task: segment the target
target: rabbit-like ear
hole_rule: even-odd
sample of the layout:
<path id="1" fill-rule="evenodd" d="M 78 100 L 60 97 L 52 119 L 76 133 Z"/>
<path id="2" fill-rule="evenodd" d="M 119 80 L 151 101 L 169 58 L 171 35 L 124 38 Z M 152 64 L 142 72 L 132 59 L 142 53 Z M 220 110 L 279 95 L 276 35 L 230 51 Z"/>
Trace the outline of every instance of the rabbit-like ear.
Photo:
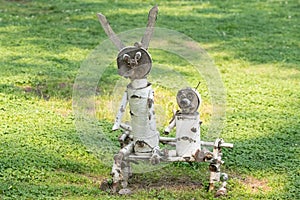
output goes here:
<path id="1" fill-rule="evenodd" d="M 151 38 L 154 31 L 154 28 L 157 17 L 158 11 L 158 7 L 156 4 L 149 12 L 148 17 L 148 21 L 147 25 L 146 30 L 143 37 L 141 41 L 142 45 L 143 48 L 148 49 L 149 43 Z"/>
<path id="2" fill-rule="evenodd" d="M 109 38 L 114 44 L 118 49 L 119 50 L 123 49 L 125 46 L 122 42 L 117 36 L 112 29 L 109 23 L 104 15 L 100 13 L 97 14 L 97 15 L 100 22 L 105 32 Z"/>

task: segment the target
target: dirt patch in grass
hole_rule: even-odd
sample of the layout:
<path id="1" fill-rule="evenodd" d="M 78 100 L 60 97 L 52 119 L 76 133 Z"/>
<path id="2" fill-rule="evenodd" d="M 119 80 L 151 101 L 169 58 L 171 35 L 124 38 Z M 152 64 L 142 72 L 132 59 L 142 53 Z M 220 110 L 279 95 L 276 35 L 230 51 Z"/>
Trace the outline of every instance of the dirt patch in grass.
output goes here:
<path id="1" fill-rule="evenodd" d="M 242 185 L 252 193 L 255 194 L 262 192 L 265 193 L 269 192 L 273 189 L 269 186 L 268 180 L 266 179 L 258 179 L 252 176 L 243 176 L 239 174 L 235 173 L 231 171 L 229 173 L 233 179 L 237 179 L 240 184 Z"/>
<path id="2" fill-rule="evenodd" d="M 22 87 L 24 91 L 24 92 L 28 93 L 36 90 L 30 86 L 24 86 Z"/>
<path id="3" fill-rule="evenodd" d="M 272 190 L 272 188 L 268 186 L 268 181 L 265 179 L 260 180 L 250 176 L 247 177 L 239 181 L 253 193 L 266 192 L 268 192 Z"/>
<path id="4" fill-rule="evenodd" d="M 143 189 L 160 189 L 160 188 L 176 190 L 191 190 L 198 189 L 203 187 L 203 185 L 201 181 L 196 181 L 187 176 L 176 177 L 168 176 L 162 176 L 158 178 L 153 179 L 140 177 L 139 175 L 134 175 L 129 181 L 129 187 L 134 190 Z"/>

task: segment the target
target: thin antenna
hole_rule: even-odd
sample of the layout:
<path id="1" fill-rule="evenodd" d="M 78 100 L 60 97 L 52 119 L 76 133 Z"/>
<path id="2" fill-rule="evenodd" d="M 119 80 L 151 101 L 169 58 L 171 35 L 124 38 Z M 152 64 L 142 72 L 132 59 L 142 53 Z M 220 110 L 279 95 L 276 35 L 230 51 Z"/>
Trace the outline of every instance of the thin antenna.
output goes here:
<path id="1" fill-rule="evenodd" d="M 199 81 L 196 87 L 195 86 L 195 90 L 197 90 L 201 82 Z"/>

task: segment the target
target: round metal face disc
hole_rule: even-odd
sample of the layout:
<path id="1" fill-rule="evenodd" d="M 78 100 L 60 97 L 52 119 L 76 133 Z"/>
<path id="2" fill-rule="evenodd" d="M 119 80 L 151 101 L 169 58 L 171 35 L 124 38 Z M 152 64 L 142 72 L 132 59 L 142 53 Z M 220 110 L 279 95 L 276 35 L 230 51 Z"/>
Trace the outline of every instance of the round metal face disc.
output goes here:
<path id="1" fill-rule="evenodd" d="M 201 102 L 200 96 L 198 92 L 195 90 L 191 88 L 186 88 L 178 91 L 176 99 L 178 104 L 180 108 L 182 113 L 187 113 L 185 114 L 191 113 L 195 113 L 199 107 Z"/>
<path id="2" fill-rule="evenodd" d="M 145 49 L 139 47 L 129 46 L 131 47 L 126 47 L 119 52 L 117 59 L 118 71 L 119 75 L 120 75 L 126 78 L 135 79 L 140 79 L 146 77 L 149 72 L 150 72 L 152 65 L 152 60 L 149 54 Z"/>

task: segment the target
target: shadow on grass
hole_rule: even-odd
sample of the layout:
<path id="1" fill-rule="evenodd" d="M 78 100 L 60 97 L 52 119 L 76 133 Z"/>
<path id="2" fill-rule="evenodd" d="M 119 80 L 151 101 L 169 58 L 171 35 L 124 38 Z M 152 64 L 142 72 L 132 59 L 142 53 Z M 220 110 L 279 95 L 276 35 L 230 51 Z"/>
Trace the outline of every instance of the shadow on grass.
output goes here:
<path id="1" fill-rule="evenodd" d="M 67 58 L 61 54 L 69 51 L 73 48 L 78 48 L 78 54 L 82 54 L 81 50 L 92 49 L 102 40 L 107 38 L 96 17 L 96 12 L 103 12 L 111 22 L 112 26 L 116 33 L 135 28 L 144 27 L 147 20 L 147 9 L 150 5 L 146 3 L 136 3 L 132 2 L 120 3 L 91 2 L 85 3 L 76 2 L 60 3 L 26 1 L 22 4 L 5 2 L 8 8 L 2 20 L 7 28 L 3 33 L 7 39 L 3 41 L 3 46 L 19 49 L 19 58 L 26 57 L 34 62 L 39 59 L 48 64 L 41 64 L 34 67 L 27 65 L 25 61 L 24 65 L 19 63 L 20 70 L 26 69 L 29 76 L 36 76 L 41 69 L 46 73 L 44 81 L 51 79 L 59 85 L 60 74 L 46 72 L 48 68 L 67 74 L 68 83 L 72 83 L 77 74 L 73 72 L 77 70 L 83 57 L 78 60 L 78 56 L 72 54 Z M 185 4 L 166 2 L 161 4 L 161 9 L 157 23 L 157 27 L 165 27 L 182 32 L 200 42 L 217 44 L 209 50 L 229 52 L 234 58 L 246 60 L 254 64 L 279 62 L 289 64 L 297 68 L 299 50 L 297 46 L 298 40 L 296 36 L 297 28 L 295 21 L 298 16 L 296 11 L 299 5 L 295 3 L 283 4 L 279 2 L 270 4 L 255 2 L 237 2 L 233 4 L 228 2 L 215 2 L 203 7 L 193 2 Z M 16 62 L 16 56 L 9 55 L 4 59 L 8 62 L 2 64 L 8 69 L 12 67 L 9 63 Z M 169 14 L 170 6 L 178 7 L 178 13 Z M 191 12 L 181 14 L 180 9 L 191 9 Z M 135 10 L 136 6 L 144 6 L 141 13 Z M 283 11 L 289 9 L 289 16 Z M 56 90 L 51 86 L 48 90 Z M 69 91 L 65 95 L 71 97 Z M 28 66 L 33 69 L 28 71 Z M 32 83 L 30 87 L 36 87 Z M 121 10 L 117 13 L 112 11 Z M 36 53 L 42 55 L 37 57 Z"/>
<path id="2" fill-rule="evenodd" d="M 22 136 L 15 137 L 11 134 L 1 135 L 2 138 L 0 152 L 1 152 L 0 173 L 0 196 L 4 198 L 10 198 L 14 199 L 25 198 L 50 198 L 73 195 L 79 196 L 84 194 L 89 195 L 98 195 L 102 192 L 98 188 L 98 182 L 102 177 L 97 175 L 102 171 L 107 171 L 102 163 L 95 160 L 94 156 L 87 153 L 78 137 L 74 137 L 74 133 L 70 132 L 58 131 L 53 128 L 53 135 L 40 133 L 35 133 L 29 134 L 23 133 Z"/>
<path id="3" fill-rule="evenodd" d="M 229 52 L 234 58 L 246 60 L 255 64 L 280 62 L 281 63 L 291 64 L 298 69 L 299 58 L 297 56 L 299 53 L 297 34 L 297 28 L 296 21 L 299 20 L 299 15 L 296 13 L 300 6 L 293 2 L 286 4 L 279 2 L 270 4 L 268 3 L 261 4 L 258 2 L 236 2 L 233 4 L 229 2 L 222 2 L 222 6 L 218 1 L 210 4 L 211 8 L 195 8 L 188 14 L 182 14 L 178 13 L 178 16 L 168 15 L 161 13 L 161 18 L 159 18 L 159 23 L 176 30 L 181 31 L 200 42 L 217 44 L 208 50 Z M 177 21 L 175 25 L 168 23 L 170 21 Z M 209 16 L 217 13 L 218 16 Z M 284 11 L 289 9 L 289 14 Z"/>

